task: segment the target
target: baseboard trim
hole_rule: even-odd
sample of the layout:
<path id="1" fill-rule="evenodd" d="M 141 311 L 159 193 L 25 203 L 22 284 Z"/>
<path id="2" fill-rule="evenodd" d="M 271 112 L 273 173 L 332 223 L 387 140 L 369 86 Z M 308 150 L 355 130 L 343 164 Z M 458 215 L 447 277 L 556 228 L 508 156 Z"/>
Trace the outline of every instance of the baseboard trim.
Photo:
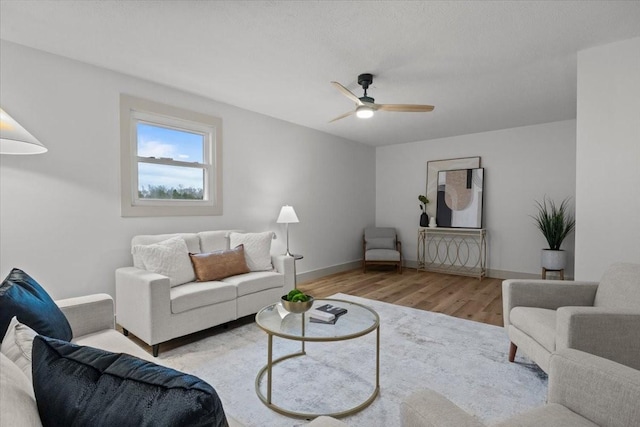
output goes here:
<path id="1" fill-rule="evenodd" d="M 362 264 L 361 260 L 354 261 L 305 272 L 297 275 L 297 283 L 302 283 L 322 278 L 326 276 L 351 270 L 361 268 Z M 528 273 L 505 270 L 491 269 L 487 269 L 487 277 L 499 279 L 541 279 L 541 274 Z M 416 269 L 417 265 L 417 261 L 413 260 L 404 260 L 404 268 Z M 552 275 L 556 272 L 548 272 L 548 279 L 560 279 Z M 573 280 L 573 277 L 565 276 L 565 280 Z"/>
<path id="2" fill-rule="evenodd" d="M 326 276 L 351 270 L 358 268 L 362 266 L 362 261 L 358 260 L 342 264 L 335 265 L 315 270 L 308 271 L 303 273 L 297 274 L 297 282 L 298 284 L 313 280 L 316 280 Z"/>

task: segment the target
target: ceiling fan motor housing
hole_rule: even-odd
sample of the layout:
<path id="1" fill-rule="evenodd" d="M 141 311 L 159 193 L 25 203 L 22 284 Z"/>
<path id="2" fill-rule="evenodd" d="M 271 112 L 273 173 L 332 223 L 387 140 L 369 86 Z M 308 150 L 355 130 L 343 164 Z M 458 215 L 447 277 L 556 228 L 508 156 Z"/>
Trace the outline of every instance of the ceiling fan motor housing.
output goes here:
<path id="1" fill-rule="evenodd" d="M 358 77 L 358 84 L 362 86 L 365 91 L 366 91 L 373 80 L 373 75 L 369 73 L 363 73 L 365 74 L 360 74 Z"/>

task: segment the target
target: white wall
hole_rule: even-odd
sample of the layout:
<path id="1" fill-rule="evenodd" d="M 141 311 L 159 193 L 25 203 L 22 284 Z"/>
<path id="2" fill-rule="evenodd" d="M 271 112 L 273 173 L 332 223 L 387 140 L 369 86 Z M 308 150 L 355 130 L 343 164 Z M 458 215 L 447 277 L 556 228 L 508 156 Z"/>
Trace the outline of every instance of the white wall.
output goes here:
<path id="1" fill-rule="evenodd" d="M 493 277 L 525 277 L 530 274 L 540 275 L 540 250 L 548 246 L 529 216 L 535 213 L 535 200 L 541 200 L 546 195 L 559 202 L 566 197 L 575 197 L 575 120 L 544 124 L 398 145 L 379 147 L 376 151 L 376 223 L 380 226 L 393 226 L 398 229 L 403 243 L 403 252 L 407 260 L 416 261 L 417 232 L 420 212 L 417 196 L 426 192 L 427 161 L 464 157 L 481 156 L 481 167 L 485 167 L 484 210 L 484 224 L 488 231 L 488 267 Z M 572 233 L 561 246 L 569 252 L 567 275 L 573 275 L 574 237 Z"/>
<path id="2" fill-rule="evenodd" d="M 114 269 L 130 264 L 129 246 L 132 235 L 239 228 L 249 231 L 275 230 L 280 237 L 274 242 L 273 253 L 284 252 L 284 225 L 274 223 L 283 204 L 293 205 L 301 222 L 290 226 L 290 246 L 293 252 L 304 254 L 304 259 L 298 262 L 298 272 L 308 272 L 346 263 L 361 258 L 361 229 L 374 223 L 375 197 L 375 149 L 370 147 L 149 82 L 2 41 L 0 52 L 0 105 L 49 148 L 49 153 L 36 156 L 1 156 L 0 161 L 0 274 L 4 277 L 12 267 L 21 267 L 40 281 L 55 299 L 95 292 L 114 293 Z M 211 217 L 122 218 L 120 214 L 119 159 L 119 96 L 121 92 L 220 117 L 223 121 L 224 216 Z"/>
<path id="3" fill-rule="evenodd" d="M 578 52 L 576 182 L 577 222 L 576 279 L 599 280 L 606 267 L 613 262 L 619 261 L 640 262 L 640 37 Z"/>

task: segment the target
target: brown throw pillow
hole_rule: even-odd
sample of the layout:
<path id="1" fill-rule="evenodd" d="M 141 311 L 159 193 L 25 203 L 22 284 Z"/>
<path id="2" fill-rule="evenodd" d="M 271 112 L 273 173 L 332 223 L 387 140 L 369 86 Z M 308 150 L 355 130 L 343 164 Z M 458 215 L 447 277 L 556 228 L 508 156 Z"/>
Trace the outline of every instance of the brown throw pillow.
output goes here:
<path id="1" fill-rule="evenodd" d="M 189 253 L 190 258 L 193 265 L 197 281 L 199 282 L 219 280 L 227 277 L 250 272 L 245 259 L 244 250 L 244 245 L 239 245 L 233 249 L 217 251 L 209 253 L 194 254 Z"/>

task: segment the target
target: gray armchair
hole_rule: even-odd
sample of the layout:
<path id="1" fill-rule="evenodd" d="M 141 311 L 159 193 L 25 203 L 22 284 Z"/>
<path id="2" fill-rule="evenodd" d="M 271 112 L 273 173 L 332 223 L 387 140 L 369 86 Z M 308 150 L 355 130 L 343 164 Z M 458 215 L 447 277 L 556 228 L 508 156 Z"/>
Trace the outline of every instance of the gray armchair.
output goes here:
<path id="1" fill-rule="evenodd" d="M 547 404 L 512 417 L 497 424 L 499 427 L 577 426 L 627 427 L 640 425 L 640 371 L 594 355 L 571 349 L 565 349 L 550 356 L 550 368 Z M 401 426 L 406 427 L 479 427 L 485 426 L 479 420 L 455 405 L 443 396 L 432 390 L 416 391 L 401 403 Z"/>
<path id="2" fill-rule="evenodd" d="M 401 242 L 398 240 L 395 228 L 366 227 L 364 231 L 363 242 L 363 271 L 366 272 L 367 266 L 372 264 L 385 265 L 395 265 L 399 273 L 402 273 L 402 260 Z"/>
<path id="3" fill-rule="evenodd" d="M 609 267 L 599 283 L 540 280 L 505 280 L 502 284 L 504 325 L 510 340 L 509 360 L 513 363 L 518 347 L 547 373 L 552 352 L 566 348 L 573 348 L 618 362 L 636 369 L 640 369 L 640 264 L 618 263 Z"/>

